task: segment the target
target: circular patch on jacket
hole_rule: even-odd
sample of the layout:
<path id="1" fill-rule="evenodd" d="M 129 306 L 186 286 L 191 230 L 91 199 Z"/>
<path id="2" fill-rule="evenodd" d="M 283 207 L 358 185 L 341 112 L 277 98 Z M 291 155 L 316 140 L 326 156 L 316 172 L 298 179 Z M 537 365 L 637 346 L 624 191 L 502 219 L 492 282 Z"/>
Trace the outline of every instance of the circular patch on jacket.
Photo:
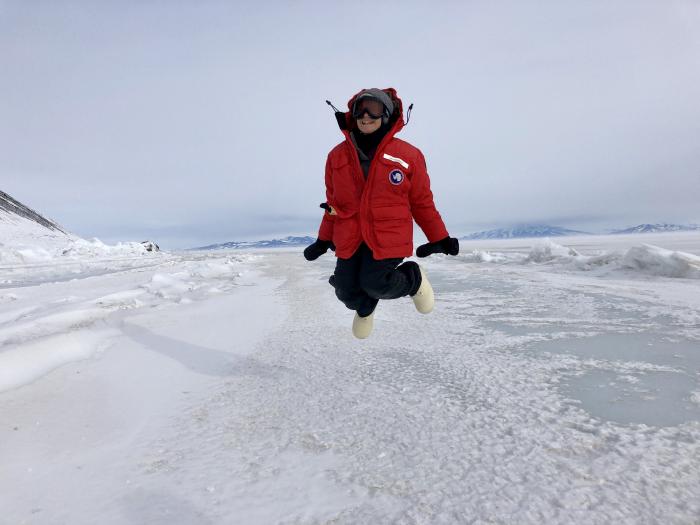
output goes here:
<path id="1" fill-rule="evenodd" d="M 401 170 L 395 169 L 390 172 L 389 177 L 390 182 L 394 185 L 399 185 L 403 182 L 405 177 Z"/>

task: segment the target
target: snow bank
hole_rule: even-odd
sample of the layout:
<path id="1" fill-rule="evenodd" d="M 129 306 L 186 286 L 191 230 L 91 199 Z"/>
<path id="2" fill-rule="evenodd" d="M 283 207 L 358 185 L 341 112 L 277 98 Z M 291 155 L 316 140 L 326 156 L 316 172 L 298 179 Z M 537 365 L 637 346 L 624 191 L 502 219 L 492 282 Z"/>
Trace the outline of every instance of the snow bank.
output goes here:
<path id="1" fill-rule="evenodd" d="M 461 257 L 467 262 L 480 263 L 485 262 L 490 263 L 494 263 L 507 262 L 508 258 L 504 254 L 496 253 L 492 253 L 487 251 L 473 250 L 474 251 Z"/>
<path id="2" fill-rule="evenodd" d="M 10 344 L 20 344 L 33 339 L 90 326 L 107 317 L 110 312 L 102 308 L 94 307 L 79 308 L 61 312 L 53 313 L 19 322 L 18 318 L 22 318 L 23 312 L 14 312 L 16 319 L 7 326 L 0 326 L 0 347 Z"/>
<path id="3" fill-rule="evenodd" d="M 53 255 L 46 249 L 39 247 L 19 247 L 15 250 L 9 249 L 4 254 L 0 249 L 0 261 L 8 260 L 11 261 L 17 261 L 27 263 L 47 262 L 53 259 Z"/>
<path id="4" fill-rule="evenodd" d="M 71 245 L 61 252 L 61 257 L 74 258 L 91 258 L 114 257 L 132 257 L 141 256 L 154 253 L 147 250 L 146 246 L 138 242 L 130 242 L 118 243 L 115 245 L 108 245 L 96 238 L 91 240 L 79 239 L 74 240 Z"/>
<path id="5" fill-rule="evenodd" d="M 572 248 L 568 248 L 557 244 L 547 239 L 532 247 L 530 252 L 526 258 L 525 262 L 541 263 L 556 260 L 568 260 L 581 256 L 578 252 Z"/>
<path id="6" fill-rule="evenodd" d="M 223 261 L 214 261 L 203 263 L 198 265 L 189 272 L 191 276 L 203 279 L 207 279 L 224 278 L 233 275 L 238 275 L 237 271 L 240 265 L 241 259 L 239 258 L 230 258 Z"/>
<path id="7" fill-rule="evenodd" d="M 203 262 L 197 262 L 187 266 L 186 270 L 170 273 L 156 272 L 149 282 L 142 285 L 143 289 L 149 293 L 160 298 L 172 300 L 176 302 L 188 302 L 192 292 L 199 292 L 205 289 L 207 293 L 219 293 L 224 289 L 229 288 L 233 283 L 234 278 L 240 276 L 239 272 L 241 259 L 232 257 L 227 259 Z"/>
<path id="8" fill-rule="evenodd" d="M 656 275 L 670 277 L 693 278 L 697 279 L 700 278 L 700 257 L 687 253 L 667 250 L 662 248 L 650 245 L 643 245 L 630 248 L 621 260 L 621 266 Z"/>
<path id="9" fill-rule="evenodd" d="M 152 294 L 165 299 L 180 298 L 186 293 L 191 291 L 195 288 L 193 284 L 186 282 L 182 275 L 157 273 L 153 275 L 150 283 L 143 285 L 144 289 Z"/>
<path id="10" fill-rule="evenodd" d="M 700 279 L 700 257 L 689 253 L 669 250 L 648 244 L 633 246 L 626 251 L 608 251 L 593 255 L 583 255 L 573 248 L 560 245 L 545 238 L 533 245 L 527 253 L 503 253 L 474 250 L 472 253 L 460 256 L 465 262 L 476 263 L 547 264 L 587 271 L 599 268 L 606 268 L 612 270 L 631 270 L 648 275 L 664 277 Z"/>
<path id="11" fill-rule="evenodd" d="M 36 340 L 26 344 L 5 350 L 0 355 L 0 392 L 27 384 L 68 362 L 87 359 L 97 352 L 106 348 L 112 338 L 120 333 L 113 329 L 98 330 L 69 333 L 64 333 Z"/>
<path id="12" fill-rule="evenodd" d="M 127 242 L 114 245 L 107 245 L 98 239 L 86 240 L 81 238 L 64 236 L 60 241 L 52 239 L 48 242 L 39 241 L 35 246 L 22 243 L 0 243 L 0 264 L 15 265 L 70 261 L 90 259 L 117 258 L 129 258 L 155 255 L 158 252 L 149 252 L 144 245 L 138 242 Z"/>

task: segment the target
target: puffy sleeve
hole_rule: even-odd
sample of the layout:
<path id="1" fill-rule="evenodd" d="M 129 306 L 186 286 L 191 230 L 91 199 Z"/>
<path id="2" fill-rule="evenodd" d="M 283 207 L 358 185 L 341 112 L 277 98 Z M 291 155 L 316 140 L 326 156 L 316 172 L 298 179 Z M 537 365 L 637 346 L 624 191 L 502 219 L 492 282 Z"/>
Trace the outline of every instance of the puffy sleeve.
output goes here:
<path id="1" fill-rule="evenodd" d="M 435 242 L 441 240 L 449 235 L 440 214 L 437 210 L 435 206 L 432 192 L 430 188 L 430 180 L 427 171 L 425 159 L 422 152 L 418 151 L 418 153 L 411 181 L 411 186 L 409 197 L 411 212 L 416 222 L 426 236 L 429 242 Z"/>
<path id="2" fill-rule="evenodd" d="M 323 218 L 318 233 L 318 239 L 323 240 L 331 241 L 333 236 L 333 232 L 335 220 L 335 216 L 333 216 L 328 213 L 324 212 Z M 331 173 L 330 154 L 326 160 L 325 173 L 326 202 L 332 202 L 333 190 L 333 183 Z"/>

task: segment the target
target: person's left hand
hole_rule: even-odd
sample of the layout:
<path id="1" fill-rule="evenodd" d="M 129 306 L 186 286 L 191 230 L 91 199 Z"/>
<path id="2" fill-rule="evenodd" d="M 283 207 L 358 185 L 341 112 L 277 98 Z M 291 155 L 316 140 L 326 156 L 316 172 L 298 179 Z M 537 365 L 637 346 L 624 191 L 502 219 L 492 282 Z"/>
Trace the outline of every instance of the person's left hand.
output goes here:
<path id="1" fill-rule="evenodd" d="M 418 247 L 416 251 L 417 257 L 423 258 L 435 253 L 442 253 L 455 256 L 459 253 L 459 242 L 457 238 L 453 238 L 448 236 L 438 241 L 424 244 Z"/>
<path id="2" fill-rule="evenodd" d="M 317 239 L 314 243 L 306 247 L 303 253 L 306 260 L 311 261 L 315 260 L 327 252 L 329 248 L 335 252 L 335 246 L 333 242 L 328 240 Z"/>

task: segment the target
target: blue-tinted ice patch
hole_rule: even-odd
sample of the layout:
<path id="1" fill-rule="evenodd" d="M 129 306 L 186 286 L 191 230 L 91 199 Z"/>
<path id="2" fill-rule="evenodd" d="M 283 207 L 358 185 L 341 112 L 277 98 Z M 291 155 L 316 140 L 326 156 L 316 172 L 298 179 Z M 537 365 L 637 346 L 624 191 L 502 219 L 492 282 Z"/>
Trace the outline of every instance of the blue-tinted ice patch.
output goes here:
<path id="1" fill-rule="evenodd" d="M 675 339 L 655 333 L 643 332 L 639 333 L 605 333 L 582 338 L 553 340 L 540 342 L 533 346 L 531 350 L 539 353 L 546 352 L 565 354 L 572 354 L 580 358 L 610 361 L 641 362 L 679 369 L 690 375 L 696 374 L 700 369 L 700 342 L 687 339 Z"/>
<path id="2" fill-rule="evenodd" d="M 614 333 L 600 334 L 588 337 L 537 342 L 529 347 L 529 351 L 544 355 L 548 353 L 573 355 L 581 359 L 584 371 L 565 379 L 561 384 L 562 393 L 568 398 L 575 400 L 581 407 L 595 417 L 625 424 L 643 424 L 657 426 L 668 426 L 681 424 L 690 421 L 700 421 L 700 405 L 694 402 L 694 394 L 700 387 L 700 342 L 688 339 L 674 338 L 656 333 L 643 332 L 626 334 Z"/>
<path id="3" fill-rule="evenodd" d="M 667 371 L 651 371 L 633 374 L 618 373 L 610 370 L 592 369 L 582 375 L 571 378 L 562 385 L 562 392 L 565 396 L 576 400 L 585 411 L 598 418 L 624 424 L 644 424 L 652 426 L 673 426 L 693 421 L 700 421 L 700 405 L 694 402 L 694 391 L 698 386 L 697 380 L 689 375 Z"/>

